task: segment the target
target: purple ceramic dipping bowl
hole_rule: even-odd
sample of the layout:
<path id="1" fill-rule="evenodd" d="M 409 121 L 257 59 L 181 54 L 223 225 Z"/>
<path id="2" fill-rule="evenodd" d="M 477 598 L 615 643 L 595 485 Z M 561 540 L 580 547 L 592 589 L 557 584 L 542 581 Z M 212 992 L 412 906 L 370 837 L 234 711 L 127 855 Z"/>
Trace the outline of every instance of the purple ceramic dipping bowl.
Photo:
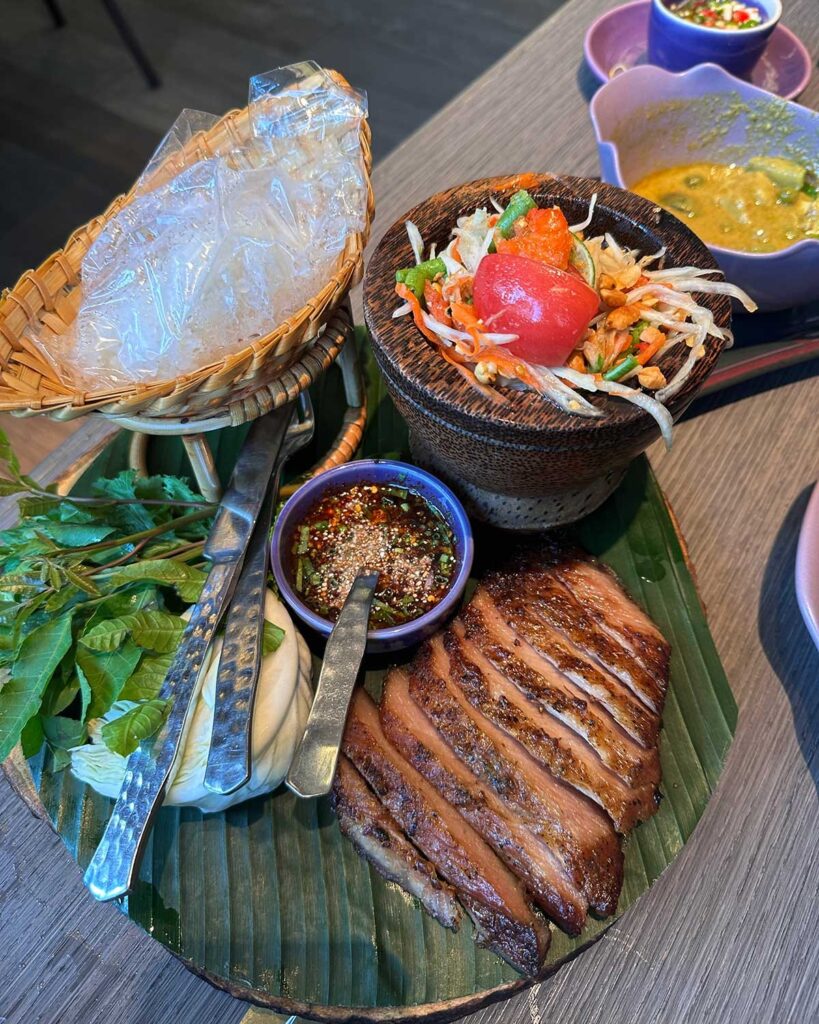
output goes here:
<path id="1" fill-rule="evenodd" d="M 655 67 L 641 66 L 622 72 L 597 91 L 590 104 L 590 113 L 598 144 L 602 180 L 628 189 L 652 171 L 700 161 L 741 164 L 756 155 L 782 156 L 819 170 L 819 113 L 793 102 L 785 101 L 734 77 L 713 64 L 706 64 L 676 75 Z M 819 299 L 819 239 L 803 239 L 782 250 L 766 253 L 752 253 L 709 245 L 727 280 L 745 290 L 763 310 L 785 309 Z"/>
<path id="2" fill-rule="evenodd" d="M 394 652 L 417 643 L 434 633 L 455 610 L 468 580 L 473 560 L 474 548 L 471 526 L 461 503 L 447 486 L 426 471 L 404 462 L 377 459 L 353 461 L 322 473 L 301 486 L 285 504 L 278 516 L 271 541 L 271 564 L 281 596 L 292 610 L 307 624 L 323 635 L 328 636 L 334 624 L 318 615 L 301 600 L 292 583 L 292 555 L 290 551 L 293 535 L 310 510 L 328 490 L 354 484 L 368 483 L 391 484 L 408 488 L 426 499 L 444 515 L 454 535 L 457 569 L 452 585 L 442 600 L 422 616 L 401 625 L 369 631 L 367 643 L 367 653 Z"/>
<path id="3" fill-rule="evenodd" d="M 748 0 L 748 5 L 757 7 L 763 16 L 762 24 L 752 29 L 730 30 L 709 27 L 681 19 L 670 10 L 669 4 L 682 0 L 652 0 L 648 32 L 648 63 L 673 71 L 682 71 L 702 63 L 716 63 L 735 75 L 745 75 L 752 69 L 762 55 L 771 34 L 782 14 L 781 0 Z"/>

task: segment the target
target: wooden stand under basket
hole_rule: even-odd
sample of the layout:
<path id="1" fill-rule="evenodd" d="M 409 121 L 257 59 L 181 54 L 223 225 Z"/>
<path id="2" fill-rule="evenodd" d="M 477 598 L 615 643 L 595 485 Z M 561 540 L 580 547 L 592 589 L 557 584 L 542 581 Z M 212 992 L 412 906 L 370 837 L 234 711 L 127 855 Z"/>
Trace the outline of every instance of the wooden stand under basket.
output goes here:
<path id="1" fill-rule="evenodd" d="M 151 436 L 180 436 L 201 493 L 208 501 L 218 501 L 221 496 L 221 485 L 207 439 L 208 432 L 243 424 L 299 398 L 336 359 L 342 375 L 347 406 L 338 432 L 330 448 L 306 475 L 311 476 L 350 460 L 360 445 L 367 416 L 366 396 L 362 382 L 349 303 L 345 302 L 333 315 L 321 334 L 296 363 L 273 381 L 223 410 L 204 417 L 108 416 L 109 421 L 133 433 L 129 458 L 130 466 L 142 475 L 147 474 L 147 456 Z M 281 489 L 282 497 L 292 493 L 299 484 L 289 484 Z"/>

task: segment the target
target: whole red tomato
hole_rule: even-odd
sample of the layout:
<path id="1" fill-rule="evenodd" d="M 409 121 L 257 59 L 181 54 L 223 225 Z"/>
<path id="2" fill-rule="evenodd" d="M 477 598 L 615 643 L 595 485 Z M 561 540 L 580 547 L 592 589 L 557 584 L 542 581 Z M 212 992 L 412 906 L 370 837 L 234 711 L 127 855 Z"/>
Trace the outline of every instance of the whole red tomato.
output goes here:
<path id="1" fill-rule="evenodd" d="M 491 332 L 518 334 L 518 340 L 504 347 L 511 353 L 531 363 L 548 366 L 561 366 L 577 345 L 599 308 L 599 298 L 596 292 L 577 275 L 522 256 L 497 253 L 487 255 L 480 261 L 474 280 L 474 306 L 477 314 Z"/>

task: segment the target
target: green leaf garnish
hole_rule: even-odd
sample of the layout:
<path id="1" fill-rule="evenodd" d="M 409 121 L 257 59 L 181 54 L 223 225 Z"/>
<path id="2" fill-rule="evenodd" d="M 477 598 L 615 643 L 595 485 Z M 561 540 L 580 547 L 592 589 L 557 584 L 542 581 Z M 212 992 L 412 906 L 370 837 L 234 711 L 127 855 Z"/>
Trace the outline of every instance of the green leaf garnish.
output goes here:
<path id="1" fill-rule="evenodd" d="M 125 683 L 120 695 L 120 699 L 135 701 L 150 699 L 157 697 L 165 678 L 169 672 L 175 652 L 157 655 L 144 654 L 137 668 Z"/>
<path id="2" fill-rule="evenodd" d="M 186 625 L 180 617 L 161 611 L 140 611 L 133 614 L 111 619 L 101 622 L 80 637 L 80 645 L 95 651 L 108 652 L 115 650 L 130 636 L 136 644 L 143 648 L 160 653 L 168 653 L 176 650 Z"/>
<path id="3" fill-rule="evenodd" d="M 198 566 L 214 509 L 182 479 L 167 475 L 141 477 L 131 470 L 95 482 L 92 497 L 64 497 L 24 475 L 5 434 L 0 430 L 0 495 L 19 495 L 20 523 L 0 533 L 0 759 L 21 739 L 30 757 L 47 741 L 56 768 L 65 765 L 71 743 L 83 741 L 86 721 L 106 716 L 119 698 L 139 702 L 121 725 L 110 722 L 105 727 L 110 743 L 124 751 L 155 730 L 168 710 L 158 694 L 186 625 L 176 611 L 197 600 L 206 576 Z"/>
<path id="4" fill-rule="evenodd" d="M 113 571 L 106 582 L 115 588 L 134 581 L 144 581 L 173 587 L 183 600 L 193 602 L 197 600 L 206 579 L 206 573 L 183 562 L 169 559 L 153 559 L 131 563 Z"/>
<path id="5" fill-rule="evenodd" d="M 264 624 L 262 644 L 262 654 L 267 655 L 275 652 L 281 645 L 285 636 L 285 631 L 271 622 L 266 620 Z"/>
<path id="6" fill-rule="evenodd" d="M 172 703 L 168 700 L 152 699 L 138 704 L 119 717 L 103 725 L 101 731 L 101 739 L 110 750 L 123 756 L 128 756 L 135 751 L 141 742 L 157 732 L 167 717 Z"/>
<path id="7" fill-rule="evenodd" d="M 88 714 L 91 718 L 101 717 L 121 695 L 124 685 L 132 674 L 142 654 L 140 648 L 130 641 L 126 641 L 120 648 L 109 652 L 96 653 L 82 646 L 77 647 L 76 660 L 77 673 L 87 682 L 91 696 Z"/>
<path id="8" fill-rule="evenodd" d="M 43 693 L 52 675 L 71 645 L 72 637 L 70 616 L 63 616 L 48 621 L 34 630 L 24 639 L 11 670 L 11 676 L 0 691 L 0 761 L 4 760 L 18 741 L 22 730 L 28 721 L 39 709 Z"/>

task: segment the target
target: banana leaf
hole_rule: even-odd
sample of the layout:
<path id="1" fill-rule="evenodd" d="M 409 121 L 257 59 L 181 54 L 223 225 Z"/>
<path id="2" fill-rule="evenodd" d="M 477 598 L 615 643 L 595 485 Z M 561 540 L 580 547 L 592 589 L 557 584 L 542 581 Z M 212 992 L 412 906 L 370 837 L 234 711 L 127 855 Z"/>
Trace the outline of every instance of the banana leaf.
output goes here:
<path id="1" fill-rule="evenodd" d="M 328 1020 L 344 1018 L 352 1006 L 366 1019 L 400 1018 L 400 1008 L 437 1016 L 458 1015 L 514 991 L 524 983 L 512 968 L 474 943 L 468 920 L 457 934 L 441 928 L 411 899 L 372 870 L 340 834 L 327 801 L 299 801 L 284 789 L 220 814 L 204 815 L 197 810 L 164 808 L 158 816 L 135 891 L 121 909 L 192 968 L 235 994 L 279 1011 Z M 625 844 L 625 878 L 617 914 L 627 911 L 671 863 L 691 837 L 717 783 L 736 725 L 737 714 L 674 523 L 646 458 L 638 458 L 614 496 L 575 527 L 579 541 L 616 571 L 630 593 L 652 616 L 672 645 L 671 682 L 660 741 L 664 797 L 658 814 L 630 835 Z M 67 771 L 55 772 L 46 753 L 29 762 L 41 801 L 70 852 L 84 870 L 102 833 L 113 803 L 77 782 Z M 391 402 L 361 336 L 370 414 L 361 454 L 409 458 L 406 427 Z M 316 441 L 291 470 L 296 474 L 312 462 L 335 437 L 344 403 L 340 374 L 333 367 L 312 390 L 317 417 Z M 589 945 L 611 922 L 591 921 L 577 940 L 555 931 L 548 961 L 555 968 Z M 189 474 L 181 444 L 170 438 L 151 441 L 150 471 Z M 128 437 L 123 435 L 107 448 L 77 486 L 86 494 L 95 476 L 113 474 L 126 464 Z M 227 479 L 246 427 L 209 436 L 222 478 Z M 369 688 L 377 689 L 385 664 L 373 661 L 366 675 Z M 493 551 L 497 540 L 478 530 L 477 549 Z"/>

